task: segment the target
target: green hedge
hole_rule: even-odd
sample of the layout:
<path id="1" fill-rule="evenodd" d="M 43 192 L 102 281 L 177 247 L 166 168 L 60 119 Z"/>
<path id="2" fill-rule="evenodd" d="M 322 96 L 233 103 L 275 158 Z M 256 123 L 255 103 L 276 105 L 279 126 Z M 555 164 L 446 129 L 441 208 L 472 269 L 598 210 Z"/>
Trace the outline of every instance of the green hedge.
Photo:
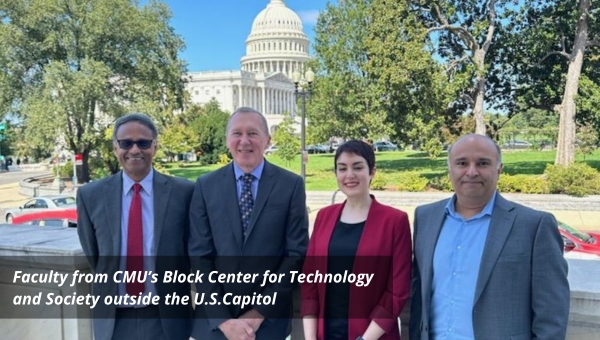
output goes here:
<path id="1" fill-rule="evenodd" d="M 546 194 L 550 192 L 548 184 L 545 178 L 541 176 L 515 175 L 501 174 L 498 183 L 498 191 L 506 193 L 515 193 L 538 194 Z"/>
<path id="2" fill-rule="evenodd" d="M 595 195 L 600 194 L 600 173 L 595 169 L 584 163 L 575 163 L 567 167 L 549 164 L 546 168 L 544 172 L 548 182 L 550 193 L 566 194 L 579 197 L 589 195 Z"/>
<path id="3" fill-rule="evenodd" d="M 400 191 L 418 192 L 425 191 L 428 185 L 428 179 L 421 176 L 420 172 L 414 171 L 406 171 L 404 172 L 400 172 L 398 177 L 397 186 L 397 190 Z"/>

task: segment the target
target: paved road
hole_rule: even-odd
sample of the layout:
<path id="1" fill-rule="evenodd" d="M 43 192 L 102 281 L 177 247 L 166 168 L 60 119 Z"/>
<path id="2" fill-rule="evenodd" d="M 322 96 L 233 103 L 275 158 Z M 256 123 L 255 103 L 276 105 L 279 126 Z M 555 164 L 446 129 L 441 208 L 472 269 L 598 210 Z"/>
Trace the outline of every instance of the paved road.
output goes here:
<path id="1" fill-rule="evenodd" d="M 28 177 L 32 177 L 42 175 L 47 175 L 51 174 L 51 171 L 35 171 L 31 172 L 27 171 L 12 171 L 8 172 L 0 172 L 0 185 L 15 183 L 19 181 Z"/>

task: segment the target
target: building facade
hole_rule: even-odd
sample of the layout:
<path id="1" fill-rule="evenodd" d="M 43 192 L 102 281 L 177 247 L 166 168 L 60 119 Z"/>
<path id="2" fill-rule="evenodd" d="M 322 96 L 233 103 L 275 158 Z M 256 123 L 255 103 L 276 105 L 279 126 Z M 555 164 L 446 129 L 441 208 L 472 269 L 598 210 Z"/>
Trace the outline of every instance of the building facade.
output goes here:
<path id="1" fill-rule="evenodd" d="M 205 104 L 214 98 L 223 110 L 234 112 L 237 108 L 246 106 L 254 108 L 261 112 L 266 116 L 271 134 L 275 131 L 287 113 L 295 114 L 294 82 L 291 80 L 293 72 L 298 71 L 302 74 L 305 70 L 305 64 L 310 60 L 309 53 L 309 40 L 304 32 L 302 23 L 298 15 L 286 6 L 283 0 L 270 0 L 269 4 L 255 18 L 249 35 L 246 41 L 246 55 L 241 58 L 241 70 L 197 72 L 188 73 L 187 89 L 193 102 L 197 104 Z"/>

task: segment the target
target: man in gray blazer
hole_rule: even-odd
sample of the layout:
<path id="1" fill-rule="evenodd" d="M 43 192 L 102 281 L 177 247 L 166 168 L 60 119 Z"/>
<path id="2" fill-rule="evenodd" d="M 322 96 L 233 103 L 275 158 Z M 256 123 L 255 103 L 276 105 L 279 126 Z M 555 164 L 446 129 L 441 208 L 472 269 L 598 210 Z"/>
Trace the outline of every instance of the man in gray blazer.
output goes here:
<path id="1" fill-rule="evenodd" d="M 143 114 L 133 113 L 119 118 L 115 123 L 113 137 L 114 152 L 124 170 L 114 175 L 82 186 L 77 192 L 78 232 L 82 247 L 94 272 L 108 274 L 108 282 L 93 282 L 93 294 L 101 297 L 99 304 L 92 312 L 94 336 L 95 340 L 124 339 L 158 339 L 181 340 L 188 339 L 191 331 L 191 305 L 165 303 L 165 295 L 175 293 L 179 296 L 190 296 L 190 283 L 164 283 L 165 272 L 190 273 L 190 266 L 187 254 L 189 203 L 193 190 L 193 182 L 161 174 L 153 169 L 152 162 L 157 150 L 157 130 L 151 119 Z M 157 277 L 138 278 L 132 283 L 119 282 L 123 278 L 119 271 L 138 272 L 152 271 Z M 160 296 L 159 305 L 130 299 L 148 296 Z M 127 299 L 118 303 L 103 304 L 106 296 Z"/>
<path id="2" fill-rule="evenodd" d="M 563 244 L 555 219 L 551 214 L 531 209 L 504 199 L 496 190 L 502 167 L 501 150 L 494 141 L 483 135 L 468 135 L 459 139 L 448 151 L 449 176 L 456 194 L 450 199 L 418 207 L 415 212 L 414 231 L 414 254 L 411 315 L 409 330 L 410 340 L 441 339 L 503 339 L 521 340 L 530 339 L 565 340 L 569 311 L 569 287 L 567 279 L 567 264 L 563 257 Z"/>
<path id="3" fill-rule="evenodd" d="M 244 283 L 237 279 L 232 282 L 211 282 L 204 280 L 196 285 L 198 293 L 205 296 L 204 302 L 196 306 L 192 337 L 199 340 L 249 339 L 282 340 L 289 334 L 289 321 L 292 311 L 291 297 L 295 285 L 290 280 L 290 271 L 302 271 L 302 263 L 308 243 L 308 223 L 304 185 L 301 177 L 266 161 L 263 155 L 270 142 L 266 119 L 262 114 L 252 108 L 239 108 L 229 119 L 227 127 L 227 144 L 234 162 L 196 180 L 190 209 L 190 237 L 189 249 L 192 268 L 208 275 L 215 270 L 218 274 L 233 273 L 252 273 L 258 275 L 255 280 Z M 263 275 L 267 272 L 277 275 L 285 273 L 282 280 L 270 281 L 263 286 Z M 247 306 L 231 300 L 232 296 L 256 298 Z M 258 300 L 259 296 L 276 297 L 276 304 L 271 304 Z"/>

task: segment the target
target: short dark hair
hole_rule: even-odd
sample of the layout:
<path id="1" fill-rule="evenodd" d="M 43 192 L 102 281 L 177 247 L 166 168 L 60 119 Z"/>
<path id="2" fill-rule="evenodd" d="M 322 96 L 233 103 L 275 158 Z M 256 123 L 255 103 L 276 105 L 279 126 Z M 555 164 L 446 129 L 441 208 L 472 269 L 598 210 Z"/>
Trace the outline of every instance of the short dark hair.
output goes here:
<path id="1" fill-rule="evenodd" d="M 372 146 L 367 143 L 360 140 L 350 140 L 340 145 L 336 151 L 334 159 L 334 169 L 337 170 L 337 161 L 342 153 L 348 153 L 357 155 L 362 157 L 366 160 L 369 170 L 369 174 L 373 174 L 375 166 L 375 155 Z"/>
<path id="2" fill-rule="evenodd" d="M 151 130 L 153 137 L 156 140 L 158 136 L 158 131 L 156 126 L 152 120 L 148 115 L 141 113 L 131 113 L 120 117 L 115 121 L 112 140 L 115 141 L 117 140 L 117 133 L 120 127 L 126 123 L 135 122 L 139 123 L 147 127 Z"/>

